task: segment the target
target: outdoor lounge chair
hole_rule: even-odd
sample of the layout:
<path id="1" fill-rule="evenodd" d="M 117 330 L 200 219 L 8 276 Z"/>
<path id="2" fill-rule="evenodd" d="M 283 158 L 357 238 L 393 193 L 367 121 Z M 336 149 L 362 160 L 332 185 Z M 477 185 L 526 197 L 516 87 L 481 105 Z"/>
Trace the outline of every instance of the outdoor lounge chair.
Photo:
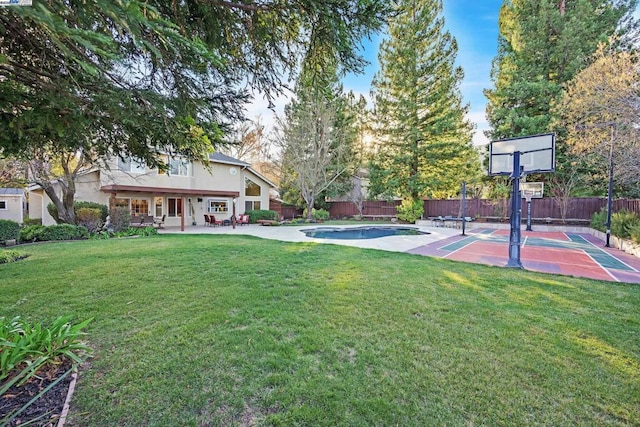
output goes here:
<path id="1" fill-rule="evenodd" d="M 204 225 L 207 226 L 211 226 L 211 223 L 209 215 L 205 214 L 204 217 Z"/>
<path id="2" fill-rule="evenodd" d="M 239 215 L 238 219 L 237 224 L 241 225 L 245 225 L 249 224 L 249 215 L 245 214 L 241 215 Z"/>
<path id="3" fill-rule="evenodd" d="M 222 221 L 220 220 L 216 220 L 215 216 L 213 215 L 209 215 L 210 225 L 213 226 L 218 226 L 222 225 Z"/>

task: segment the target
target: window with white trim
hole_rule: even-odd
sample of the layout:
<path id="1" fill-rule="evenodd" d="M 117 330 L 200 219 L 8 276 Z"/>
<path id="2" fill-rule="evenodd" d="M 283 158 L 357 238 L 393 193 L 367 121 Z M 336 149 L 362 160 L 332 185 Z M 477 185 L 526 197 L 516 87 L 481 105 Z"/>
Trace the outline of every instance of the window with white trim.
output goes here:
<path id="1" fill-rule="evenodd" d="M 132 214 L 141 215 L 147 215 L 149 212 L 149 201 L 145 199 L 132 199 L 131 202 L 131 212 Z"/>
<path id="2" fill-rule="evenodd" d="M 141 174 L 146 172 L 146 168 L 144 162 L 130 157 L 123 159 L 119 157 L 118 160 L 118 170 L 131 173 L 136 173 Z"/>
<path id="3" fill-rule="evenodd" d="M 261 203 L 260 201 L 256 201 L 248 200 L 246 201 L 245 202 L 245 212 L 251 210 L 260 210 L 261 208 Z"/>
<path id="4" fill-rule="evenodd" d="M 248 178 L 245 178 L 245 196 L 261 196 L 261 189 L 260 185 Z"/>
<path id="5" fill-rule="evenodd" d="M 168 171 L 169 175 L 174 176 L 192 176 L 192 163 L 186 159 L 179 157 L 173 158 L 173 157 L 169 159 L 169 165 Z"/>
<path id="6" fill-rule="evenodd" d="M 0 210 L 8 210 L 8 204 L 6 200 L 0 200 Z"/>
<path id="7" fill-rule="evenodd" d="M 130 199 L 128 198 L 116 198 L 114 204 L 115 207 L 123 207 L 127 209 L 131 208 L 130 207 Z"/>
<path id="8" fill-rule="evenodd" d="M 228 200 L 224 199 L 208 199 L 207 206 L 207 211 L 210 213 L 227 213 L 229 210 L 229 204 Z"/>
<path id="9" fill-rule="evenodd" d="M 167 198 L 167 207 L 168 213 L 167 213 L 169 217 L 182 217 L 182 198 Z"/>

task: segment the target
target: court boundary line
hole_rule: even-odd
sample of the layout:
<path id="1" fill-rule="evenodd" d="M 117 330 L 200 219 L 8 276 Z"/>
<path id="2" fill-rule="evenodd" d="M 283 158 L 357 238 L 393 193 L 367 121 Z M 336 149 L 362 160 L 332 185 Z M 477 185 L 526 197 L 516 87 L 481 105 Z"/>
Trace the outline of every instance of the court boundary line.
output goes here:
<path id="1" fill-rule="evenodd" d="M 617 282 L 620 282 L 620 280 L 609 271 L 611 270 L 605 267 L 591 256 L 586 250 L 582 250 L 590 259 L 610 276 Z"/>
<path id="2" fill-rule="evenodd" d="M 603 249 L 597 246 L 592 242 L 577 234 L 577 236 L 599 251 L 602 252 L 611 257 L 614 258 L 626 266 L 634 272 L 639 272 L 637 269 L 623 261 L 623 260 L 615 256 Z"/>
<path id="3" fill-rule="evenodd" d="M 456 253 L 461 250 L 474 243 L 475 241 L 472 240 L 473 241 L 468 242 L 468 243 L 453 251 L 451 251 L 443 256 L 441 257 L 443 258 L 447 258 L 455 253 Z M 454 243 L 457 243 L 467 239 L 471 240 L 471 235 L 465 239 L 463 239 Z M 446 245 L 439 248 L 436 250 L 446 250 L 440 248 L 444 248 L 449 245 Z"/>

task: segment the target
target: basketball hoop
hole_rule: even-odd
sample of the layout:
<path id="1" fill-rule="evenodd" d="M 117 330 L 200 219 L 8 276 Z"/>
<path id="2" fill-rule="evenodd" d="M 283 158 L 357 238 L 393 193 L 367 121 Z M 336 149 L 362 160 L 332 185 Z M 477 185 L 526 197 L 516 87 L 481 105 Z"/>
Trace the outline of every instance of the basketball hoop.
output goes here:
<path id="1" fill-rule="evenodd" d="M 534 193 L 533 191 L 525 190 L 527 191 L 523 191 L 523 198 L 527 201 L 525 202 L 530 203 L 534 195 Z"/>

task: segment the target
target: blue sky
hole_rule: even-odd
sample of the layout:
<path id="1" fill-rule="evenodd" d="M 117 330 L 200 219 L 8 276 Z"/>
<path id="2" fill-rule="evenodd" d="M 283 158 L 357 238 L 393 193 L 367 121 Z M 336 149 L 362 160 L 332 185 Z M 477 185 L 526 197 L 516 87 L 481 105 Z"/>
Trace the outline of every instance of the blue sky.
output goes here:
<path id="1" fill-rule="evenodd" d="M 443 11 L 446 29 L 457 39 L 458 47 L 457 64 L 463 68 L 465 76 L 460 88 L 465 103 L 469 104 L 468 119 L 476 126 L 473 141 L 476 145 L 489 143 L 482 131 L 489 128 L 485 117 L 486 101 L 482 90 L 492 88 L 490 77 L 491 63 L 497 53 L 498 27 L 498 16 L 503 0 L 443 0 Z M 343 81 L 345 90 L 350 90 L 368 96 L 374 74 L 379 68 L 377 54 L 382 35 L 374 35 L 372 39 L 363 41 L 362 55 L 370 64 L 362 75 L 347 75 Z M 252 118 L 260 114 L 264 122 L 268 126 L 273 122 L 273 113 L 267 109 L 267 101 L 258 97 L 248 110 L 248 117 Z M 281 114 L 288 100 L 285 95 L 275 101 L 277 114 Z M 635 17 L 640 19 L 640 5 Z"/>
<path id="2" fill-rule="evenodd" d="M 469 104 L 469 119 L 476 124 L 476 130 L 473 143 L 480 144 L 488 142 L 481 131 L 488 128 L 485 116 L 486 99 L 483 94 L 483 90 L 492 87 L 490 79 L 491 63 L 496 54 L 498 34 L 498 15 L 502 0 L 443 0 L 443 9 L 446 29 L 457 39 L 458 47 L 457 65 L 463 68 L 465 76 L 460 88 L 464 98 L 464 102 Z M 369 94 L 373 76 L 379 68 L 377 56 L 381 35 L 377 35 L 369 41 L 365 41 L 363 48 L 363 56 L 371 63 L 366 69 L 364 75 L 349 75 L 344 80 L 345 90 L 352 90 L 357 93 Z"/>
<path id="3" fill-rule="evenodd" d="M 465 76 L 460 88 L 465 102 L 470 106 L 468 118 L 476 125 L 474 144 L 488 143 L 481 130 L 489 128 L 484 115 L 486 100 L 483 94 L 483 89 L 491 87 L 490 75 L 491 63 L 497 51 L 498 23 L 498 13 L 503 0 L 443 0 L 443 11 L 446 29 L 456 38 L 458 45 L 458 55 L 456 61 L 464 70 Z M 345 90 L 350 90 L 368 96 L 374 74 L 379 69 L 378 58 L 378 46 L 383 35 L 377 34 L 369 40 L 364 40 L 361 53 L 370 64 L 366 68 L 364 74 L 346 76 L 343 81 Z M 274 121 L 273 114 L 267 107 L 267 101 L 258 95 L 247 111 L 247 117 L 252 119 L 260 115 L 264 124 L 270 128 Z M 281 115 L 288 100 L 288 96 L 282 96 L 275 101 L 277 115 Z"/>

